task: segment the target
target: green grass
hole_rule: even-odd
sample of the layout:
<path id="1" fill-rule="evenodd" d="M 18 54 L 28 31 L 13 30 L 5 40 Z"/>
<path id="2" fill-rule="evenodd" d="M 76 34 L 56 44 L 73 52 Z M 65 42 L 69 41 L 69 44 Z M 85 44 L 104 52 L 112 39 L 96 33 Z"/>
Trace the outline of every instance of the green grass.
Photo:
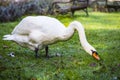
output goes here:
<path id="1" fill-rule="evenodd" d="M 63 57 L 53 57 L 47 60 L 44 56 L 45 51 L 44 50 L 40 51 L 39 52 L 41 56 L 38 60 L 34 56 L 34 52 L 29 49 L 20 47 L 20 46 L 10 41 L 4 41 L 2 40 L 2 36 L 11 32 L 15 26 L 16 25 L 21 21 L 19 20 L 12 22 L 4 23 L 0 23 L 0 80 L 120 80 L 120 55 L 119 57 L 120 51 L 120 17 L 119 13 L 107 13 L 91 12 L 89 17 L 82 16 L 85 14 L 79 14 L 79 12 L 77 12 L 74 18 L 70 18 L 69 15 L 63 16 L 60 15 L 55 18 L 57 18 L 63 23 L 67 26 L 71 21 L 76 20 L 80 21 L 84 26 L 85 28 L 86 35 L 88 40 L 97 50 L 102 59 L 101 61 L 97 61 L 90 56 L 89 54 L 84 51 L 79 42 L 79 40 L 77 32 L 75 34 L 69 41 L 64 42 L 60 42 L 49 46 L 50 47 L 49 54 L 52 55 L 56 53 L 61 53 Z M 9 52 L 13 52 L 15 53 L 15 57 L 13 58 L 8 56 Z"/>

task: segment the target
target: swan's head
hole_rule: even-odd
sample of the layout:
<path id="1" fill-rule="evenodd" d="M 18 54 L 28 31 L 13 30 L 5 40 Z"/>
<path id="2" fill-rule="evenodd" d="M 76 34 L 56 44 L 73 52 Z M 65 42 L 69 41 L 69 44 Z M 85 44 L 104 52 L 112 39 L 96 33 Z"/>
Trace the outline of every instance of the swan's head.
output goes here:
<path id="1" fill-rule="evenodd" d="M 98 59 L 96 60 L 100 60 L 100 58 L 97 52 L 98 51 L 95 51 L 91 50 L 93 58 Z"/>
<path id="2" fill-rule="evenodd" d="M 87 46 L 85 50 L 87 51 L 85 52 L 88 52 L 91 56 L 97 60 L 100 60 L 100 58 L 97 52 L 94 47 L 93 47 L 89 45 L 90 46 Z"/>

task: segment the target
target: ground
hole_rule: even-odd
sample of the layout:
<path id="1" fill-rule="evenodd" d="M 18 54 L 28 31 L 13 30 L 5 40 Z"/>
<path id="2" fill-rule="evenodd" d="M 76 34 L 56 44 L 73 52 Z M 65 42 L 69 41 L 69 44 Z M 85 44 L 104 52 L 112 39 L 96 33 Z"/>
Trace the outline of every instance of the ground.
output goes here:
<path id="1" fill-rule="evenodd" d="M 100 62 L 94 59 L 94 58 L 84 51 L 79 42 L 79 40 L 77 32 L 75 34 L 69 41 L 64 42 L 60 42 L 49 46 L 50 49 L 49 52 L 50 55 L 54 55 L 59 52 L 62 56 L 57 57 L 57 56 L 48 59 L 44 57 L 45 53 L 45 50 L 39 51 L 41 57 L 37 59 L 34 56 L 34 52 L 29 49 L 20 47 L 19 45 L 10 41 L 4 41 L 2 40 L 2 36 L 11 32 L 15 26 L 19 23 L 21 19 L 17 20 L 18 21 L 4 23 L 0 23 L 0 80 L 120 80 L 120 55 L 119 57 L 120 51 L 119 53 L 120 47 L 120 17 L 119 13 L 107 13 L 91 12 L 89 13 L 89 17 L 84 16 L 84 14 L 79 14 L 79 12 L 75 12 L 75 17 L 72 18 L 68 15 L 63 15 L 65 16 L 60 15 L 55 18 L 59 19 L 64 25 L 68 26 L 71 21 L 76 20 L 80 21 L 83 25 L 84 25 L 87 38 L 89 43 L 93 45 L 97 50 L 101 58 Z M 10 57 L 8 54 L 12 52 L 15 54 L 15 57 Z"/>

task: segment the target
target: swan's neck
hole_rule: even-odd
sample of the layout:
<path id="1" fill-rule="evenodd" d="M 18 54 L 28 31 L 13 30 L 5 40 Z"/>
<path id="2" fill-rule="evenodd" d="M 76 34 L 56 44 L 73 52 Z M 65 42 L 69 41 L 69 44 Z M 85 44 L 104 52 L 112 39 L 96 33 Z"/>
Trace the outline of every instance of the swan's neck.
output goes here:
<path id="1" fill-rule="evenodd" d="M 88 42 L 86 38 L 86 37 L 85 33 L 84 28 L 80 22 L 76 21 L 75 21 L 71 23 L 70 24 L 68 28 L 67 28 L 65 32 L 64 39 L 68 39 L 73 35 L 75 30 L 77 30 L 79 35 L 80 42 L 82 46 L 85 50 L 87 52 L 91 55 L 92 55 L 91 50 L 95 50 L 96 51 Z"/>

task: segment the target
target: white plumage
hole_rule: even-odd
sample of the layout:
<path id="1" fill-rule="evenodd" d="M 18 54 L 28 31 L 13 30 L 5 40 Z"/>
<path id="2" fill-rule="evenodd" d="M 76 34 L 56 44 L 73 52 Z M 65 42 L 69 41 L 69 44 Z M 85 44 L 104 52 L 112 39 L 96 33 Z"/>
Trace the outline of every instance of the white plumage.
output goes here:
<path id="1" fill-rule="evenodd" d="M 14 41 L 20 45 L 24 47 L 27 47 L 31 49 L 31 50 L 35 50 L 35 51 L 37 55 L 38 49 L 41 49 L 45 47 L 58 41 L 62 41 L 67 40 L 73 35 L 75 30 L 77 30 L 79 35 L 80 41 L 82 46 L 85 50 L 87 52 L 91 55 L 93 55 L 93 53 L 97 54 L 96 50 L 87 42 L 83 26 L 82 25 L 80 22 L 76 21 L 71 22 L 69 26 L 67 27 L 66 27 L 58 20 L 57 19 L 45 16 L 29 16 L 25 18 L 15 27 L 15 28 L 12 32 L 11 34 L 7 35 L 4 36 L 3 40 L 10 40 Z M 100 57 L 99 59 L 98 55 L 96 59 L 98 59 L 99 61 Z"/>

